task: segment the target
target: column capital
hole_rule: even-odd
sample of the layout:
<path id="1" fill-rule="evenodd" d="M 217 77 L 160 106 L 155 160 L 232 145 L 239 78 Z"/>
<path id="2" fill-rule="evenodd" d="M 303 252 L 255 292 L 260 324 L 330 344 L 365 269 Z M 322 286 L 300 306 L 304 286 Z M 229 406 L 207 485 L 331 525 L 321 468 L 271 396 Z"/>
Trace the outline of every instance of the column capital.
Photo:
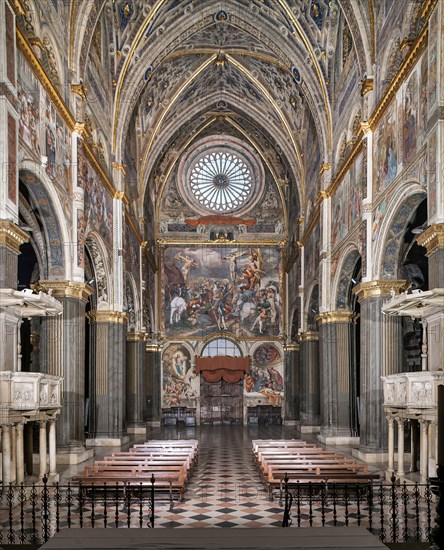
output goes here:
<path id="1" fill-rule="evenodd" d="M 146 351 L 149 352 L 160 352 L 162 349 L 163 346 L 164 345 L 155 343 L 149 342 L 146 345 Z"/>
<path id="2" fill-rule="evenodd" d="M 418 419 L 418 421 L 422 429 L 427 429 L 429 424 L 431 423 L 431 421 L 427 419 Z"/>
<path id="3" fill-rule="evenodd" d="M 391 414 L 386 414 L 386 418 L 388 422 L 393 424 L 395 419 L 395 417 Z"/>
<path id="4" fill-rule="evenodd" d="M 20 246 L 25 243 L 29 241 L 30 237 L 26 232 L 21 229 L 14 223 L 12 221 L 3 219 L 4 220 L 0 220 L 0 246 L 4 246 L 16 254 L 20 254 Z"/>
<path id="5" fill-rule="evenodd" d="M 290 352 L 299 351 L 300 349 L 300 345 L 297 343 L 289 343 L 284 345 L 284 351 Z"/>
<path id="6" fill-rule="evenodd" d="M 126 338 L 127 342 L 134 342 L 145 341 L 147 338 L 147 333 L 145 332 L 128 332 Z"/>
<path id="7" fill-rule="evenodd" d="M 38 283 L 31 286 L 37 291 L 43 291 L 48 293 L 57 298 L 76 298 L 82 300 L 87 301 L 88 297 L 93 293 L 94 289 L 87 284 L 63 280 L 40 280 Z"/>
<path id="8" fill-rule="evenodd" d="M 127 322 L 128 318 L 128 314 L 124 312 L 108 310 L 95 310 L 87 313 L 87 316 L 91 324 L 104 323 L 123 324 Z"/>
<path id="9" fill-rule="evenodd" d="M 427 228 L 422 234 L 418 236 L 417 240 L 418 244 L 426 248 L 427 250 L 427 256 L 431 255 L 435 251 L 440 248 L 444 248 L 444 224 L 434 224 Z"/>
<path id="10" fill-rule="evenodd" d="M 402 428 L 403 430 L 405 423 L 405 418 L 399 416 L 395 416 L 394 418 L 398 424 L 398 428 Z"/>
<path id="11" fill-rule="evenodd" d="M 318 341 L 319 339 L 319 332 L 317 331 L 305 331 L 307 332 L 303 332 L 299 333 L 298 337 L 300 342 L 307 341 Z"/>
<path id="12" fill-rule="evenodd" d="M 354 312 L 347 310 L 338 310 L 332 311 L 323 312 L 318 315 L 316 319 L 321 325 L 325 324 L 342 323 L 353 323 L 356 316 Z"/>
<path id="13" fill-rule="evenodd" d="M 393 293 L 398 294 L 406 287 L 407 281 L 405 280 L 374 280 L 372 281 L 362 282 L 353 288 L 353 293 L 357 295 L 359 301 L 370 298 L 383 296 L 383 297 L 392 295 Z"/>

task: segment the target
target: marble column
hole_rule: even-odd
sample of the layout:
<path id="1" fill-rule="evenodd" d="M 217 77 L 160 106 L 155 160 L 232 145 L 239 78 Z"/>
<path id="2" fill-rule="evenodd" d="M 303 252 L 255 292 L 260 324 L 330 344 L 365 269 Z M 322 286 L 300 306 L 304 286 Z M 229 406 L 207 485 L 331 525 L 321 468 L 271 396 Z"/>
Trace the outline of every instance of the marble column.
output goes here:
<path id="1" fill-rule="evenodd" d="M 58 477 L 56 465 L 56 451 L 57 453 L 56 444 L 56 420 L 52 418 L 49 422 L 49 478 L 50 482 L 58 481 Z"/>
<path id="2" fill-rule="evenodd" d="M 39 423 L 39 475 L 41 479 L 46 475 L 47 471 L 47 451 L 46 428 L 46 420 L 40 420 Z"/>
<path id="3" fill-rule="evenodd" d="M 299 367 L 300 379 L 301 405 L 301 418 L 300 425 L 301 433 L 318 433 L 320 424 L 320 386 L 321 382 L 320 378 L 319 357 L 319 333 L 316 331 L 308 331 L 300 334 L 300 342 L 301 354 Z"/>
<path id="4" fill-rule="evenodd" d="M 90 367 L 90 397 L 91 439 L 86 440 L 88 445 L 99 446 L 119 446 L 127 442 L 126 427 L 126 330 L 127 314 L 115 311 L 102 311 L 98 310 L 89 312 L 88 316 L 91 327 L 91 347 L 95 349 L 93 353 L 94 359 Z"/>
<path id="5" fill-rule="evenodd" d="M 146 355 L 145 347 L 146 333 L 140 332 L 127 333 L 126 344 L 126 351 L 127 373 L 126 380 L 127 394 L 126 398 L 127 408 L 126 412 L 127 418 L 128 434 L 146 434 L 146 426 L 143 413 L 145 397 Z"/>
<path id="6" fill-rule="evenodd" d="M 352 354 L 354 333 L 354 312 L 343 310 L 320 313 L 318 318 L 319 326 L 319 335 L 320 367 L 322 371 L 322 408 L 320 440 L 327 444 L 359 444 L 359 439 L 357 435 L 356 392 L 357 373 L 355 371 L 354 359 Z"/>
<path id="7" fill-rule="evenodd" d="M 418 435 L 419 431 L 418 429 L 419 425 L 417 420 L 410 420 L 411 436 L 411 453 L 410 468 L 410 472 L 417 472 L 418 448 Z"/>
<path id="8" fill-rule="evenodd" d="M 161 346 L 155 343 L 149 342 L 146 345 L 146 361 L 145 412 L 144 410 L 145 418 L 149 426 L 160 426 L 161 389 Z"/>
<path id="9" fill-rule="evenodd" d="M 400 417 L 395 417 L 398 427 L 398 446 L 397 477 L 402 479 L 405 475 L 404 464 L 404 435 L 405 431 L 404 428 L 405 423 L 405 419 Z"/>
<path id="10" fill-rule="evenodd" d="M 22 423 L 18 423 L 15 428 L 16 432 L 16 440 L 15 438 L 16 446 L 16 483 L 19 484 L 23 482 L 24 480 L 24 426 Z"/>
<path id="11" fill-rule="evenodd" d="M 10 426 L 6 424 L 2 424 L 2 479 L 3 485 L 7 485 L 12 481 L 11 468 L 11 443 Z"/>
<path id="12" fill-rule="evenodd" d="M 419 419 L 420 431 L 420 482 L 427 482 L 428 472 L 428 453 L 429 449 L 428 440 L 428 434 L 429 426 L 430 422 L 427 420 Z"/>
<path id="13" fill-rule="evenodd" d="M 294 343 L 285 345 L 285 392 L 285 402 L 284 421 L 286 425 L 291 425 L 298 421 L 300 416 L 300 400 L 299 393 L 298 368 L 300 345 Z"/>
<path id="14" fill-rule="evenodd" d="M 84 422 L 85 360 L 85 305 L 93 289 L 85 284 L 68 281 L 50 281 L 46 280 L 38 282 L 37 289 L 49 291 L 63 304 L 63 314 L 56 317 L 47 317 L 42 320 L 42 335 L 40 341 L 40 355 L 41 365 L 40 370 L 49 374 L 63 377 L 62 396 L 62 408 L 57 424 L 58 454 L 57 458 L 60 463 L 78 463 L 92 456 L 92 451 L 85 451 Z"/>
<path id="15" fill-rule="evenodd" d="M 387 427 L 383 407 L 383 396 L 381 376 L 398 373 L 402 362 L 402 342 L 399 318 L 382 315 L 381 306 L 393 290 L 398 293 L 406 281 L 394 280 L 380 281 L 376 280 L 358 284 L 352 291 L 357 294 L 361 307 L 361 315 L 360 388 L 359 394 L 360 402 L 359 416 L 360 422 L 360 448 L 353 455 L 368 462 L 381 460 L 381 453 L 387 451 Z"/>
<path id="16" fill-rule="evenodd" d="M 386 478 L 390 481 L 394 473 L 394 453 L 395 455 L 394 448 L 394 419 L 393 415 L 389 414 L 386 417 L 388 424 L 388 465 L 386 473 Z"/>

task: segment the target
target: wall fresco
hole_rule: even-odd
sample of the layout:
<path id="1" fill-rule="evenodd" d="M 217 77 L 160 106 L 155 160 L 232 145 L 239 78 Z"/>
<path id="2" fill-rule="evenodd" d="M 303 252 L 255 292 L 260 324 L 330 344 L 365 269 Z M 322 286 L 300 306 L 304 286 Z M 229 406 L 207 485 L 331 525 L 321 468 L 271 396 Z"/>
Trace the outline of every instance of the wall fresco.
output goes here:
<path id="1" fill-rule="evenodd" d="M 262 396 L 268 400 L 268 403 L 274 406 L 281 406 L 284 388 L 283 369 L 283 362 L 279 351 L 274 345 L 268 344 L 260 345 L 255 351 L 250 372 L 245 378 L 245 393 L 247 397 L 257 397 Z"/>
<path id="2" fill-rule="evenodd" d="M 281 250 L 277 247 L 185 247 L 166 246 L 163 250 L 162 266 L 161 299 L 161 306 L 163 314 L 162 333 L 167 337 L 179 337 L 184 338 L 203 337 L 216 331 L 225 331 L 230 332 L 241 338 L 251 338 L 277 336 L 281 333 L 283 319 L 281 303 Z"/>
<path id="3" fill-rule="evenodd" d="M 388 108 L 377 129 L 374 136 L 374 159 L 373 176 L 374 194 L 375 194 L 387 187 L 397 175 L 398 167 L 398 157 L 399 153 L 398 149 L 397 128 L 397 102 L 395 99 L 389 108 Z"/>
<path id="4" fill-rule="evenodd" d="M 196 399 L 199 394 L 199 383 L 200 379 L 191 365 L 191 360 L 190 353 L 185 346 L 178 344 L 170 344 L 164 351 L 162 355 L 162 407 L 166 408 L 175 406 L 192 407 L 196 407 Z"/>
<path id="5" fill-rule="evenodd" d="M 404 163 L 411 163 L 415 156 L 417 151 L 418 108 L 418 79 L 417 74 L 415 71 L 411 76 L 406 86 L 405 90 L 403 106 L 403 119 L 399 121 L 402 125 L 403 157 Z"/>

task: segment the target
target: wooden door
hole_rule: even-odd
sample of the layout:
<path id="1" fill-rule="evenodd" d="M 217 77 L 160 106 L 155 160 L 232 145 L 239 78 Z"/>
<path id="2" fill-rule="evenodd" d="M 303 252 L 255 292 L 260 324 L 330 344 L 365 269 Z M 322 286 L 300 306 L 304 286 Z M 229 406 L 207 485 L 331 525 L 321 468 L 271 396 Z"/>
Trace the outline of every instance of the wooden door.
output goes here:
<path id="1" fill-rule="evenodd" d="M 231 384 L 222 380 L 215 383 L 205 382 L 203 375 L 201 378 L 201 424 L 243 424 L 243 381 Z"/>

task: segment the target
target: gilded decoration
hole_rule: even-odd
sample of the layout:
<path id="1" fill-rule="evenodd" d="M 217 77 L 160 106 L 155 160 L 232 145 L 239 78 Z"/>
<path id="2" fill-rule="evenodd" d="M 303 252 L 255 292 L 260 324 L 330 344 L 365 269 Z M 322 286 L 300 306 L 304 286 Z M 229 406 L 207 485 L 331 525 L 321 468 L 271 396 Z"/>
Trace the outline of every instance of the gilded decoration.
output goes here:
<path id="1" fill-rule="evenodd" d="M 323 312 L 317 316 L 317 320 L 320 325 L 326 324 L 341 323 L 353 323 L 355 319 L 355 313 L 350 311 L 344 310 L 338 310 L 334 311 Z"/>
<path id="2" fill-rule="evenodd" d="M 299 333 L 298 338 L 300 342 L 315 341 L 319 341 L 319 332 L 317 331 L 305 331 L 307 332 L 303 332 Z"/>
<path id="3" fill-rule="evenodd" d="M 74 298 L 86 301 L 94 291 L 92 287 L 85 283 L 79 283 L 71 281 L 55 280 L 57 281 L 45 280 L 40 280 L 33 288 L 37 291 L 43 291 L 57 298 Z"/>
<path id="4" fill-rule="evenodd" d="M 407 281 L 403 280 L 375 280 L 373 281 L 363 282 L 353 288 L 353 293 L 356 294 L 359 300 L 382 296 L 383 298 L 394 294 L 398 294 L 406 289 Z"/>
<path id="5" fill-rule="evenodd" d="M 90 322 L 95 324 L 102 323 L 125 324 L 128 320 L 128 314 L 124 312 L 112 311 L 97 310 L 95 311 L 90 311 L 87 315 Z"/>
<path id="6" fill-rule="evenodd" d="M 10 220 L 0 220 L 0 246 L 4 246 L 13 252 L 19 254 L 21 245 L 29 241 L 30 236 Z"/>
<path id="7" fill-rule="evenodd" d="M 430 255 L 438 249 L 444 248 L 444 224 L 434 224 L 425 230 L 422 234 L 418 236 L 417 240 L 418 244 L 426 248 L 428 257 Z"/>
<path id="8" fill-rule="evenodd" d="M 127 342 L 139 342 L 146 341 L 147 339 L 147 333 L 143 332 L 128 332 L 126 338 Z"/>

